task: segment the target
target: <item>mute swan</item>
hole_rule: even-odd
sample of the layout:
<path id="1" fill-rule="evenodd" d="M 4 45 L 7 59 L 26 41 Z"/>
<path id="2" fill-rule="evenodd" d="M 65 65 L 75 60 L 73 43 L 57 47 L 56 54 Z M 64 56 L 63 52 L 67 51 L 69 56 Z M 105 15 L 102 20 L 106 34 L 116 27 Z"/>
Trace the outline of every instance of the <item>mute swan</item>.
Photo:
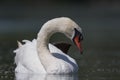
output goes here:
<path id="1" fill-rule="evenodd" d="M 81 53 L 82 51 L 81 45 L 80 43 L 83 38 L 82 35 L 82 31 L 80 27 L 72 20 L 70 18 L 64 17 L 59 17 L 61 18 L 57 18 L 50 20 L 43 25 L 37 36 L 37 39 L 33 39 L 32 41 L 24 40 L 22 41 L 26 43 L 24 44 L 18 43 L 19 47 L 15 50 L 13 51 L 16 53 L 15 60 L 16 65 L 15 72 L 22 73 L 39 73 L 44 74 L 42 73 L 49 74 L 61 74 L 74 73 L 78 71 L 78 66 L 75 60 L 66 54 L 64 54 L 61 50 L 49 43 L 48 45 L 49 39 L 50 37 L 57 32 L 60 32 L 64 34 L 74 42 L 79 49 Z"/>

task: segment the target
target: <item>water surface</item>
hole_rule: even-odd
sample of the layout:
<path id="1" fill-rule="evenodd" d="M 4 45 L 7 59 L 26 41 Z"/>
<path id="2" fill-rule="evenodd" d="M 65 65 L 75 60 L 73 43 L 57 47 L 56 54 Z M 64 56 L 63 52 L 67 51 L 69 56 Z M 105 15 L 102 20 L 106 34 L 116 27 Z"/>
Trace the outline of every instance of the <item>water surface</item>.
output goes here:
<path id="1" fill-rule="evenodd" d="M 55 6 L 41 7 L 33 7 L 17 6 L 17 8 L 12 6 L 8 6 L 6 7 L 9 7 L 9 11 L 5 6 L 0 7 L 0 9 L 4 10 L 0 15 L 4 17 L 0 18 L 0 80 L 4 79 L 9 80 L 120 80 L 120 43 L 119 45 L 120 37 L 119 38 L 120 30 L 120 26 L 119 22 L 120 20 L 119 15 L 120 11 L 119 8 L 115 7 L 114 8 L 109 6 L 109 7 L 102 6 L 100 7 L 88 7 L 76 5 L 72 6 L 68 6 L 59 6 L 53 7 Z M 79 70 L 77 74 L 63 75 L 54 75 L 26 74 L 16 74 L 14 71 L 15 67 L 14 60 L 15 53 L 14 55 L 13 50 L 17 48 L 17 40 L 22 41 L 20 40 L 26 39 L 31 40 L 36 37 L 37 33 L 40 29 L 43 23 L 44 23 L 48 20 L 55 17 L 59 17 L 60 16 L 67 16 L 73 19 L 82 27 L 84 36 L 83 45 L 84 50 L 83 55 L 80 54 L 75 46 L 72 46 L 72 49 L 71 47 L 68 55 L 69 55 L 74 58 L 75 58 L 79 66 Z M 57 36 L 53 36 L 50 40 L 50 42 L 62 41 L 69 42 L 72 44 L 71 41 L 66 38 L 65 39 L 63 35 L 55 35 Z"/>

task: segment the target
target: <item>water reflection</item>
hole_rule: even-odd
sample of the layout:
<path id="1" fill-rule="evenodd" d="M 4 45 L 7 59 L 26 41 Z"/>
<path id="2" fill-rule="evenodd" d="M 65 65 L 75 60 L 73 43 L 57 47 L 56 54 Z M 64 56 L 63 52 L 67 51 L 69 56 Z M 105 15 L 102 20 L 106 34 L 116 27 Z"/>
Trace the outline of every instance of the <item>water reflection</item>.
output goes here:
<path id="1" fill-rule="evenodd" d="M 25 74 L 19 73 L 15 73 L 15 78 L 16 76 L 15 80 L 78 80 L 78 76 L 76 74 L 62 75 L 55 75 L 41 74 Z"/>

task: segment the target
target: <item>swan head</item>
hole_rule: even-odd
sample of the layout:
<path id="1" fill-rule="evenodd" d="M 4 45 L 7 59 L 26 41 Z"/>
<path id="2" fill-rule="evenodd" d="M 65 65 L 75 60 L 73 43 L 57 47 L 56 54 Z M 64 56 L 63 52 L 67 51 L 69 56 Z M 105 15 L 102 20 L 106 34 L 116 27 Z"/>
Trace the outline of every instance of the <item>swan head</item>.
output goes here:
<path id="1" fill-rule="evenodd" d="M 64 26 L 65 30 L 63 33 L 74 42 L 74 43 L 78 48 L 78 50 L 79 48 L 81 55 L 83 51 L 82 47 L 81 42 L 83 39 L 82 30 L 80 26 L 71 19 L 69 18 L 63 18 L 67 20 L 65 20 L 66 24 L 65 22 L 66 25 Z"/>

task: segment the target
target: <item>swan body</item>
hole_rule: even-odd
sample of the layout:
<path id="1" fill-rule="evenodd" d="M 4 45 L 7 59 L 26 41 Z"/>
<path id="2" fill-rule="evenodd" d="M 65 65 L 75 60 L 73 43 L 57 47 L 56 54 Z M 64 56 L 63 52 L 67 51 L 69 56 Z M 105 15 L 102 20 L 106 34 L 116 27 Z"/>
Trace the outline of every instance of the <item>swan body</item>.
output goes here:
<path id="1" fill-rule="evenodd" d="M 74 28 L 75 28 L 80 32 L 81 32 L 81 28 L 73 21 L 71 19 L 64 17 L 60 17 L 62 18 L 56 18 L 51 20 L 44 24 L 38 34 L 37 39 L 33 39 L 32 41 L 26 40 L 24 40 L 22 41 L 26 43 L 24 44 L 18 43 L 19 47 L 14 51 L 16 54 L 15 58 L 15 62 L 17 66 L 15 69 L 15 72 L 22 73 L 32 73 L 49 74 L 61 74 L 74 73 L 78 71 L 78 66 L 75 60 L 66 54 L 64 53 L 59 49 L 53 45 L 49 43 L 49 39 L 54 33 L 59 32 L 64 33 L 68 38 L 72 39 L 75 37 L 75 33 Z M 79 39 L 77 38 L 75 38 L 75 39 Z M 78 45 L 78 44 L 79 43 L 75 44 Z M 80 48 L 79 45 L 78 47 Z M 80 36 L 79 38 L 80 39 Z"/>
<path id="2" fill-rule="evenodd" d="M 16 72 L 25 73 L 46 73 L 45 69 L 44 68 L 39 59 L 36 46 L 37 45 L 36 43 L 36 39 L 35 39 L 31 41 L 25 40 L 22 41 L 26 43 L 25 44 L 21 46 L 21 47 L 14 51 L 16 53 L 15 62 L 17 65 L 16 69 L 15 70 Z M 70 57 L 66 54 L 61 51 L 61 50 L 57 48 L 53 45 L 49 43 L 49 48 L 51 53 L 55 56 L 56 55 L 54 54 L 59 55 L 55 57 L 64 58 L 65 58 L 69 60 L 74 65 L 72 66 L 70 65 L 73 70 L 73 66 L 76 67 L 74 71 L 77 72 L 78 67 L 77 64 L 74 59 Z M 60 54 L 62 56 L 59 56 Z"/>

